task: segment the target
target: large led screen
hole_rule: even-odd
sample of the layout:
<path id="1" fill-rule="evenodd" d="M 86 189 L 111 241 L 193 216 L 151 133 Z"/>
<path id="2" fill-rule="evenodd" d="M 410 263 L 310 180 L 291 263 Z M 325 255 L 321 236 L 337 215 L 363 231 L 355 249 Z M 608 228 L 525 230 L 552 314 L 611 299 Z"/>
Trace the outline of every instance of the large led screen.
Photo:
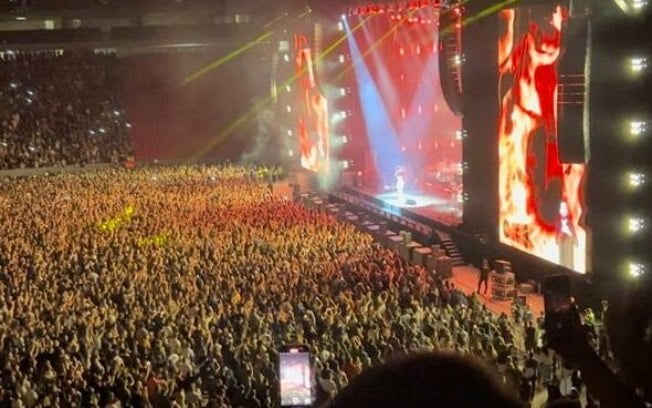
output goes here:
<path id="1" fill-rule="evenodd" d="M 568 22 L 568 13 L 564 7 L 555 5 L 510 9 L 500 12 L 501 29 L 498 48 L 500 111 L 499 130 L 499 237 L 501 242 L 577 272 L 585 273 L 587 269 L 589 231 L 585 223 L 586 208 L 584 198 L 587 169 L 586 164 L 567 164 L 560 160 L 558 124 L 558 89 L 559 81 L 558 66 L 564 54 L 564 30 Z"/>
<path id="2" fill-rule="evenodd" d="M 297 128 L 301 165 L 305 169 L 324 174 L 329 173 L 330 163 L 328 101 L 318 87 L 315 71 L 315 64 L 313 52 L 309 38 L 302 34 L 296 34 L 294 37 L 296 82 L 298 89 L 295 107 L 298 111 L 296 115 L 297 119 Z"/>

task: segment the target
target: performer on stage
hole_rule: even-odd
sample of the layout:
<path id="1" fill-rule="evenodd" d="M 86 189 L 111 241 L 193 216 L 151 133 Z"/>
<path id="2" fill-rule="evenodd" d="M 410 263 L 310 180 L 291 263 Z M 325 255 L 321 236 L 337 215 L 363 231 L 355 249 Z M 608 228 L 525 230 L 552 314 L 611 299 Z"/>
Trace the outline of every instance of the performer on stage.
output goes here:
<path id="1" fill-rule="evenodd" d="M 405 169 L 403 166 L 399 165 L 396 169 L 395 174 L 394 173 L 396 180 L 396 185 L 398 200 L 402 203 L 404 198 L 405 178 L 406 174 L 405 173 Z"/>
<path id="2" fill-rule="evenodd" d="M 575 231 L 568 206 L 565 200 L 560 202 L 559 215 L 556 225 L 557 232 L 556 236 L 559 247 L 559 264 L 570 269 L 574 269 L 574 248 L 577 244 L 577 239 Z"/>

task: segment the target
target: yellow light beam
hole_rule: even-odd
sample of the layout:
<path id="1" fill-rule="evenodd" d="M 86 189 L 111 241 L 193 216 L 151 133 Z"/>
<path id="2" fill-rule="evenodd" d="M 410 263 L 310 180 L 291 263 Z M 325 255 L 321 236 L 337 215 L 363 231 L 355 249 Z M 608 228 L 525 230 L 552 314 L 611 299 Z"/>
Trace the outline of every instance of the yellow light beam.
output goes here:
<path id="1" fill-rule="evenodd" d="M 255 46 L 271 37 L 275 31 L 268 31 L 268 32 L 260 36 L 254 40 L 236 50 L 200 69 L 184 79 L 183 84 L 184 86 L 204 75 L 209 72 L 217 68 L 227 62 L 233 59 Z"/>
<path id="2" fill-rule="evenodd" d="M 246 112 L 230 124 L 226 128 L 219 132 L 215 139 L 204 148 L 199 154 L 195 156 L 194 160 L 201 157 L 218 145 L 227 137 L 253 117 L 252 116 L 272 100 L 271 96 L 257 102 Z M 496 12 L 505 7 L 519 2 L 521 0 L 506 0 L 498 4 L 490 7 L 473 16 L 471 16 L 463 21 L 463 26 L 473 23 Z M 317 57 L 322 58 L 332 52 L 339 45 L 346 40 L 346 32 Z M 371 46 L 362 56 L 363 59 L 386 39 L 396 27 L 393 27 Z M 289 85 L 296 81 L 299 77 L 305 73 L 306 67 L 283 84 L 282 87 Z M 372 16 L 367 16 L 351 30 L 352 33 L 361 28 Z M 338 75 L 337 80 L 355 66 L 353 60 L 346 69 Z M 399 23 L 399 25 L 403 24 L 406 20 L 404 17 Z M 465 0 L 463 4 L 471 0 Z M 446 28 L 451 30 L 453 28 Z"/>
<path id="3" fill-rule="evenodd" d="M 473 16 L 463 19 L 463 26 L 465 26 L 475 22 L 481 19 L 489 16 L 499 11 L 504 8 L 520 2 L 520 0 L 504 0 L 504 1 L 489 7 Z"/>
<path id="4" fill-rule="evenodd" d="M 212 70 L 217 68 L 227 62 L 228 62 L 242 54 L 256 45 L 266 40 L 274 34 L 275 30 L 269 30 L 252 41 L 235 50 L 223 57 L 213 62 L 202 68 L 185 78 L 182 84 L 184 86 L 204 75 Z M 266 29 L 272 26 L 288 16 L 286 13 L 273 19 L 264 25 L 263 28 Z M 300 20 L 309 14 L 309 11 L 304 11 L 293 19 L 289 24 L 293 23 L 295 21 Z"/>
<path id="5" fill-rule="evenodd" d="M 250 120 L 254 115 L 272 101 L 272 96 L 270 95 L 258 101 L 246 112 L 245 112 L 217 134 L 216 137 L 192 158 L 193 162 L 199 159 L 216 147 L 225 139 L 240 127 Z M 322 58 L 334 51 L 340 43 L 346 40 L 346 32 L 326 48 L 323 52 L 319 54 L 318 58 Z M 280 87 L 283 88 L 294 83 L 308 70 L 305 66 L 302 70 L 295 74 L 283 83 Z M 351 31 L 354 32 L 361 28 L 370 17 L 367 17 L 353 28 Z"/>
<path id="6" fill-rule="evenodd" d="M 264 25 L 263 28 L 265 29 L 271 26 L 282 19 L 288 16 L 288 14 L 286 13 L 278 16 Z"/>

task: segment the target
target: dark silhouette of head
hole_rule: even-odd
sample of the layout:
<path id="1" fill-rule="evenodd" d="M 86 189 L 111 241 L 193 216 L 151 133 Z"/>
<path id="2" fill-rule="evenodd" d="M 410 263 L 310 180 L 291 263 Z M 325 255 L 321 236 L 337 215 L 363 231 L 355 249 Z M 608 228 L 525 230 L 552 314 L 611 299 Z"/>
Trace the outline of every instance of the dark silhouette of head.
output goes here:
<path id="1" fill-rule="evenodd" d="M 372 368 L 358 376 L 325 407 L 332 408 L 388 408 L 392 407 L 419 408 L 445 407 L 458 408 L 518 408 L 523 406 L 518 399 L 511 395 L 486 368 L 476 361 L 452 354 L 443 354 L 424 353 L 399 357 L 380 366 Z"/>

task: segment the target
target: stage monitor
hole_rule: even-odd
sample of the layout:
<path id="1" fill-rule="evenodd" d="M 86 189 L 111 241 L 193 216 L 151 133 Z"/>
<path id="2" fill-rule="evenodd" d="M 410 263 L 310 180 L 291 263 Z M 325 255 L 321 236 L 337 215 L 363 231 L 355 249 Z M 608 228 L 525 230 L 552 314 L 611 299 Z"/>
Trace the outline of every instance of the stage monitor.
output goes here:
<path id="1" fill-rule="evenodd" d="M 558 108 L 560 76 L 559 71 L 566 45 L 566 31 L 571 17 L 565 7 L 553 4 L 503 10 L 499 14 L 500 32 L 498 42 L 499 95 L 500 111 L 498 135 L 499 141 L 499 239 L 503 243 L 580 273 L 587 273 L 590 244 L 590 231 L 586 223 L 585 187 L 589 165 L 582 160 L 564 161 L 560 154 L 560 140 L 582 136 L 563 133 L 571 131 L 581 132 L 581 123 L 571 127 L 567 122 L 560 128 Z"/>

